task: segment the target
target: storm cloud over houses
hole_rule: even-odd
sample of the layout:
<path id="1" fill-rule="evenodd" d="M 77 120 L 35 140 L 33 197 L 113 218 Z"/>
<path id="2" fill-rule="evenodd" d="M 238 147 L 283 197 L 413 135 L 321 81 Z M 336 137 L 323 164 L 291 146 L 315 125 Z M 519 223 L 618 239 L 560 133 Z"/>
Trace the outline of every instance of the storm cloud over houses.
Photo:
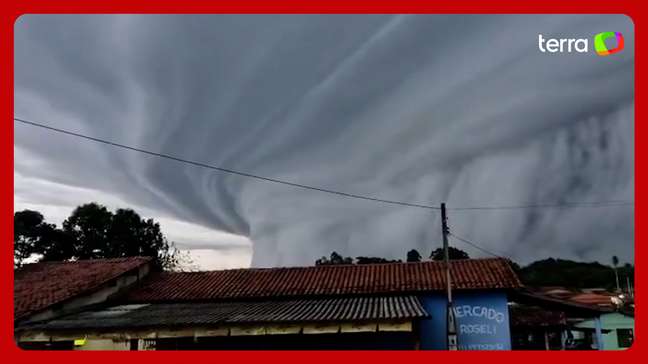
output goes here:
<path id="1" fill-rule="evenodd" d="M 631 19 L 620 15 L 537 16 L 343 15 L 127 15 L 22 16 L 15 24 L 15 116 L 161 153 L 272 178 L 379 198 L 432 205 L 445 201 L 450 207 L 499 206 L 553 203 L 634 200 L 634 34 Z M 15 209 L 38 208 L 51 220 L 63 219 L 77 204 L 94 200 L 112 207 L 133 207 L 144 215 L 159 219 L 170 238 L 182 247 L 210 254 L 210 266 L 248 265 L 267 266 L 308 264 L 334 250 L 344 255 L 401 258 L 413 247 L 425 255 L 440 245 L 439 214 L 434 211 L 382 204 L 269 183 L 123 150 L 23 125 L 15 124 Z M 630 263 L 634 258 L 634 208 L 627 206 L 450 211 L 450 227 L 458 235 L 523 263 L 549 256 L 608 262 L 613 254 Z M 625 36 L 625 50 L 604 58 L 593 53 L 541 53 L 538 48 L 538 33 L 547 38 L 589 38 L 602 31 L 619 31 Z M 457 241 L 451 243 L 477 257 L 485 253 Z"/>

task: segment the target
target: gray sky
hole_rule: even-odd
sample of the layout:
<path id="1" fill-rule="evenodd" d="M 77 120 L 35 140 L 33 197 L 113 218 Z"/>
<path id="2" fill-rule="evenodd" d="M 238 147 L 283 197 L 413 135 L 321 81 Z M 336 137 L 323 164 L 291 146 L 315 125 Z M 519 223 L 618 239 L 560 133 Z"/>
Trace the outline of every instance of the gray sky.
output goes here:
<path id="1" fill-rule="evenodd" d="M 634 200 L 634 32 L 630 19 L 620 15 L 586 16 L 292 15 L 205 15 L 197 16 L 32 15 L 20 17 L 15 26 L 15 116 L 162 153 L 268 177 L 387 199 L 434 205 L 446 200 L 450 207 L 515 205 L 542 203 Z M 95 200 L 110 207 L 132 207 L 145 216 L 159 220 L 167 236 L 192 253 L 203 269 L 249 266 L 305 265 L 335 250 L 345 255 L 402 258 L 414 247 L 426 255 L 441 244 L 438 212 L 361 201 L 252 180 L 110 147 L 22 125 L 15 125 L 15 209 L 32 208 L 43 212 L 49 221 L 59 223 L 79 204 Z M 634 261 L 634 210 L 631 205 L 599 208 L 450 211 L 450 230 L 490 250 L 507 255 L 522 263 L 549 256 L 608 262 L 615 253 L 623 261 Z M 625 50 L 605 58 L 589 53 L 542 53 L 538 48 L 538 33 L 547 38 L 588 38 L 592 49 L 594 33 L 619 30 L 625 36 Z M 485 254 L 454 239 L 451 243 L 477 257 Z"/>

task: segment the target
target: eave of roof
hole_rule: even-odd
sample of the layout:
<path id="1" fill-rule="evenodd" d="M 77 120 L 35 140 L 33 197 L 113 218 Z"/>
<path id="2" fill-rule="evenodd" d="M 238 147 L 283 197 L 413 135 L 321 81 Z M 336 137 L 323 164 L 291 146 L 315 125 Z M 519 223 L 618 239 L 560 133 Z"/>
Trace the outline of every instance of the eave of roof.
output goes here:
<path id="1" fill-rule="evenodd" d="M 93 292 L 108 283 L 128 272 L 138 269 L 142 266 L 151 262 L 151 257 L 129 257 L 122 258 L 84 260 L 68 262 L 45 262 L 29 264 L 14 271 L 14 319 L 19 320 L 36 313 L 79 296 Z"/>
<path id="2" fill-rule="evenodd" d="M 396 320 L 410 320 L 429 316 L 416 296 L 408 295 L 401 296 L 361 297 L 338 297 L 280 300 L 197 303 L 165 303 L 121 305 L 85 311 L 40 323 L 21 326 L 18 330 L 70 330 L 93 329 L 99 330 L 116 329 L 134 329 L 164 327 L 208 326 L 232 324 L 305 323 L 348 322 L 374 322 Z"/>

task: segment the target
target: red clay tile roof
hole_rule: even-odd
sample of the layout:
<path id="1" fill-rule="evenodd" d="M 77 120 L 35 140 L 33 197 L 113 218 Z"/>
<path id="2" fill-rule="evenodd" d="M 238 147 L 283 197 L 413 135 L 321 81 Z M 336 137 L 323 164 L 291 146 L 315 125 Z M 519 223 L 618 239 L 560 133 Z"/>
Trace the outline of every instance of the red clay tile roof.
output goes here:
<path id="1" fill-rule="evenodd" d="M 575 304 L 594 306 L 605 306 L 612 307 L 614 306 L 613 297 L 618 296 L 613 293 L 605 291 L 595 292 L 588 292 L 585 290 L 575 290 L 577 289 L 570 290 L 565 288 L 551 287 L 525 287 L 534 294 L 546 296 L 555 299 L 565 300 Z"/>
<path id="2" fill-rule="evenodd" d="M 580 293 L 582 294 L 577 294 L 570 297 L 568 299 L 575 302 L 583 304 L 597 305 L 602 306 L 613 306 L 612 296 L 613 298 L 615 294 L 607 293 L 603 294 L 595 293 Z"/>
<path id="3" fill-rule="evenodd" d="M 123 274 L 149 262 L 152 258 L 140 257 L 132 257 L 128 258 L 102 259 L 69 262 L 48 262 L 28 264 L 14 271 L 14 319 L 19 319 L 81 294 L 88 293 L 111 280 Z"/>
<path id="4" fill-rule="evenodd" d="M 126 302 L 150 302 L 237 299 L 272 297 L 399 293 L 443 290 L 445 286 L 445 276 L 442 262 L 429 261 L 418 263 L 398 263 L 277 268 L 242 269 L 202 272 L 171 273 L 167 272 L 151 276 L 144 285 L 130 292 L 126 298 Z M 522 287 L 521 283 L 506 259 L 483 259 L 457 260 L 452 262 L 452 273 L 454 288 L 459 289 L 505 289 Z"/>
<path id="5" fill-rule="evenodd" d="M 602 312 L 612 312 L 612 308 L 589 304 L 585 304 L 563 298 L 555 297 L 530 291 L 527 288 L 522 290 L 517 290 L 512 292 L 512 300 L 516 302 L 528 305 L 540 306 L 546 309 L 551 309 L 565 312 L 572 315 L 590 317 L 592 315 L 598 315 Z"/>

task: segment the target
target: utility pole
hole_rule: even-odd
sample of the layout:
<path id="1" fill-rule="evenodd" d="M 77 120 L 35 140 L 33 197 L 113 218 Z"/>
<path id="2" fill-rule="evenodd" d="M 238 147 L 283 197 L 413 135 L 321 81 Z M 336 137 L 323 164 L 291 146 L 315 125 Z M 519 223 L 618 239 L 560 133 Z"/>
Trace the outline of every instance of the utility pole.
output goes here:
<path id="1" fill-rule="evenodd" d="M 632 299 L 634 299 L 634 296 L 631 283 L 630 282 L 629 276 L 626 276 L 627 290 L 628 296 Z"/>
<path id="2" fill-rule="evenodd" d="M 447 299 L 447 320 L 446 324 L 447 328 L 447 344 L 448 350 L 454 351 L 458 350 L 458 345 L 456 325 L 455 315 L 454 313 L 452 295 L 452 286 L 450 268 L 450 264 L 448 240 L 449 229 L 447 223 L 446 207 L 445 203 L 441 203 L 441 216 L 442 224 L 443 246 L 446 277 Z"/>

